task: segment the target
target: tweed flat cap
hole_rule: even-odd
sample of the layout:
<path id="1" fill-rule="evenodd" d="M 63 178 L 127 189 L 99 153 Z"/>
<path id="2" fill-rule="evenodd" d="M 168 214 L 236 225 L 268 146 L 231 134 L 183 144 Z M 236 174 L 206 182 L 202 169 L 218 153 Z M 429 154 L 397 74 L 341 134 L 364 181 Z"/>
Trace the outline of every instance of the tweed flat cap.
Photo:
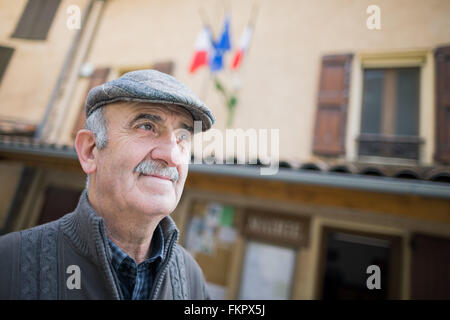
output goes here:
<path id="1" fill-rule="evenodd" d="M 170 75 L 154 70 L 139 70 L 126 73 L 119 78 L 107 82 L 91 89 L 88 94 L 86 102 L 86 118 L 98 108 L 107 104 L 119 101 L 127 101 L 157 103 L 172 104 L 181 106 L 191 113 L 194 121 L 202 121 L 202 132 L 210 129 L 215 120 L 213 114 L 209 109 L 190 89 Z"/>

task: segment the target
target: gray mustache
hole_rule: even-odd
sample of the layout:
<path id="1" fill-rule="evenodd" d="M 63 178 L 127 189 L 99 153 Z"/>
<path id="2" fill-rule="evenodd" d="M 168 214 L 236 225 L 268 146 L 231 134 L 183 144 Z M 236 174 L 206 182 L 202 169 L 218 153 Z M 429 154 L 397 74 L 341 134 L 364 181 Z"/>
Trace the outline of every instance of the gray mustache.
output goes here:
<path id="1" fill-rule="evenodd" d="M 175 182 L 179 179 L 179 175 L 177 169 L 174 167 L 168 167 L 159 162 L 155 161 L 148 160 L 144 160 L 138 164 L 134 170 L 134 172 L 140 173 L 148 175 L 158 175 L 170 178 L 171 180 Z"/>

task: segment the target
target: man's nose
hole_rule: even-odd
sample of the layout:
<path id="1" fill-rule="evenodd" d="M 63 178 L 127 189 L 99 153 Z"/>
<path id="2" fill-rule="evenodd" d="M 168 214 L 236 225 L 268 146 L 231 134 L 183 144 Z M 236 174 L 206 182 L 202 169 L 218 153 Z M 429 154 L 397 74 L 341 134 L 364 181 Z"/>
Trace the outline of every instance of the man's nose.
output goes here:
<path id="1" fill-rule="evenodd" d="M 159 137 L 157 143 L 156 148 L 155 146 L 151 153 L 151 157 L 155 160 L 163 161 L 170 167 L 175 167 L 181 164 L 182 156 L 180 148 L 177 142 L 177 138 L 174 132 L 171 132 L 166 134 Z"/>

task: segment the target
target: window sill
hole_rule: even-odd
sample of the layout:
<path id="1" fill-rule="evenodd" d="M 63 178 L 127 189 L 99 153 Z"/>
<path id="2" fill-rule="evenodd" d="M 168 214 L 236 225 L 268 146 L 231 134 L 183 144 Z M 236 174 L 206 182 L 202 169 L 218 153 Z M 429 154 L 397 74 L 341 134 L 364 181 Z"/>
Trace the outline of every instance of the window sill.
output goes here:
<path id="1" fill-rule="evenodd" d="M 358 157 L 392 158 L 400 160 L 419 161 L 420 153 L 420 146 L 424 143 L 423 139 L 417 136 L 393 136 L 370 134 L 362 134 L 357 138 L 358 146 Z"/>

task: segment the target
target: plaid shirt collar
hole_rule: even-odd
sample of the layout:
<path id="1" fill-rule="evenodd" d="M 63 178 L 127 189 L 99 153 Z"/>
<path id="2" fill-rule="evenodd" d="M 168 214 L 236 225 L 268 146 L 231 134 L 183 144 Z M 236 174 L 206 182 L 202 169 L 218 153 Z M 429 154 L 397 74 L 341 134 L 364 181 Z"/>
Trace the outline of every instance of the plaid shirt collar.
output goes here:
<path id="1" fill-rule="evenodd" d="M 111 250 L 111 263 L 118 276 L 123 295 L 125 299 L 148 299 L 149 294 L 155 271 L 163 259 L 164 257 L 164 238 L 161 226 L 158 224 L 153 235 L 150 256 L 149 258 L 137 265 L 135 261 L 120 248 L 110 239 L 108 239 Z"/>

